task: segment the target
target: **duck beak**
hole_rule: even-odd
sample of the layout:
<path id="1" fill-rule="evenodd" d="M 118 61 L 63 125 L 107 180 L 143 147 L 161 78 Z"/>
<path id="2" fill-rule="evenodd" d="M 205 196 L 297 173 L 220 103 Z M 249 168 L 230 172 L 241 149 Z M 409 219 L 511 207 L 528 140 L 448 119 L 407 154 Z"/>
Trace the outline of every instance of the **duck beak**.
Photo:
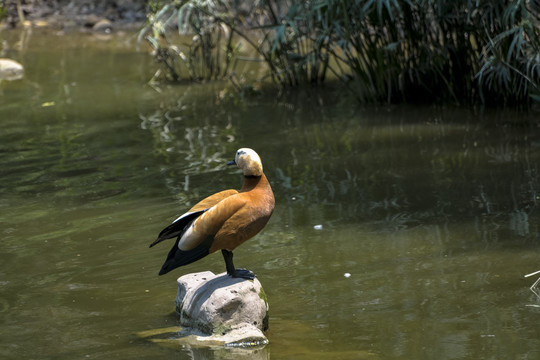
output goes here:
<path id="1" fill-rule="evenodd" d="M 228 162 L 227 161 L 227 165 L 236 165 L 236 164 L 235 160 L 232 160 Z"/>

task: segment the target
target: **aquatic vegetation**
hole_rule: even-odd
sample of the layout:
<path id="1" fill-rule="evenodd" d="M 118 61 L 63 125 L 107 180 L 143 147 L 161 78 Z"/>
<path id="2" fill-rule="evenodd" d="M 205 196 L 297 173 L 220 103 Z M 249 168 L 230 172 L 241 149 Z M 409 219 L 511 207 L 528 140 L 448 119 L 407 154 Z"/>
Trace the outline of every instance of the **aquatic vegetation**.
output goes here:
<path id="1" fill-rule="evenodd" d="M 155 50 L 155 56 L 169 71 L 173 81 L 180 77 L 172 62 L 179 61 L 185 65 L 191 79 L 208 79 L 228 77 L 234 74 L 241 43 L 246 45 L 267 65 L 269 77 L 280 86 L 295 86 L 308 83 L 320 84 L 330 78 L 339 79 L 362 101 L 389 102 L 412 101 L 450 101 L 456 103 L 528 104 L 532 101 L 540 101 L 540 3 L 536 1 L 499 1 L 482 2 L 467 0 L 372 0 L 355 1 L 335 0 L 301 1 L 274 0 L 248 2 L 188 0 L 169 2 L 154 8 L 148 16 L 149 22 L 140 34 L 140 39 L 145 38 Z M 172 33 L 193 34 L 188 44 L 180 45 L 172 42 Z"/>
<path id="2" fill-rule="evenodd" d="M 150 2 L 150 11 L 147 24 L 139 33 L 139 42 L 145 39 L 153 49 L 153 55 L 161 66 L 154 76 L 157 80 L 161 77 L 175 81 L 185 78 L 192 80 L 208 80 L 219 79 L 226 75 L 235 57 L 236 50 L 233 46 L 232 32 L 229 27 L 223 26 L 224 22 L 216 18 L 214 14 L 223 13 L 232 14 L 232 8 L 220 1 L 192 1 L 168 2 L 162 7 L 158 1 Z"/>
<path id="3" fill-rule="evenodd" d="M 1 21 L 6 18 L 7 14 L 7 10 L 5 6 L 1 4 L 0 5 L 0 21 Z"/>

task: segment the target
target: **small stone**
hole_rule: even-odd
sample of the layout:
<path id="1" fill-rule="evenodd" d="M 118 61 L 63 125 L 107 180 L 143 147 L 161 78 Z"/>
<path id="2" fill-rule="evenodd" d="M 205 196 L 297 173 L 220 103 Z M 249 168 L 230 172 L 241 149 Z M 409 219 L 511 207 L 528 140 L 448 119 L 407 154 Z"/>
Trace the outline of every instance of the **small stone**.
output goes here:
<path id="1" fill-rule="evenodd" d="M 319 225 L 315 225 L 313 228 L 316 230 L 321 230 L 323 229 L 323 225 L 321 224 L 317 224 Z"/>
<path id="2" fill-rule="evenodd" d="M 13 60 L 5 58 L 0 58 L 0 80 L 6 80 L 11 81 L 20 79 L 23 77 L 24 71 L 23 65 Z"/>

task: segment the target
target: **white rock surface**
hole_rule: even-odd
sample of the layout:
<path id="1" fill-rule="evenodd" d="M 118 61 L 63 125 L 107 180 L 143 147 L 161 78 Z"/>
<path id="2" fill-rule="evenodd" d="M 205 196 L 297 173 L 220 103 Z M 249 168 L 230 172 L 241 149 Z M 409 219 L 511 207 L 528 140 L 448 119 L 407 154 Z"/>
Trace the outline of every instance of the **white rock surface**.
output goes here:
<path id="1" fill-rule="evenodd" d="M 21 64 L 13 60 L 5 58 L 0 58 L 0 80 L 17 80 L 22 78 L 24 73 L 24 69 Z"/>
<path id="2" fill-rule="evenodd" d="M 244 279 L 232 278 L 225 273 L 216 275 L 209 271 L 184 275 L 177 280 L 178 287 L 176 302 L 176 310 L 180 317 L 180 325 L 191 328 L 202 332 L 203 336 L 198 336 L 198 340 L 233 346 L 246 346 L 266 344 L 268 341 L 263 332 L 268 328 L 268 305 L 264 291 L 258 279 L 252 281 Z"/>

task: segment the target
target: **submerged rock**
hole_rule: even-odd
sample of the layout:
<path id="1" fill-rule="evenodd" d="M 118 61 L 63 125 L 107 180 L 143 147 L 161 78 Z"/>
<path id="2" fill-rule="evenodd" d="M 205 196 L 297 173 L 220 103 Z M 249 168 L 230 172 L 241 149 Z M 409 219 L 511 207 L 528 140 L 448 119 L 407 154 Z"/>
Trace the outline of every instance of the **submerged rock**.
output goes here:
<path id="1" fill-rule="evenodd" d="M 266 344 L 268 341 L 263 332 L 268 328 L 268 305 L 265 293 L 258 279 L 252 281 L 238 278 L 232 278 L 225 273 L 215 275 L 211 271 L 188 274 L 177 279 L 178 288 L 176 302 L 176 310 L 180 317 L 180 324 L 200 332 L 205 336 L 198 336 L 198 341 L 208 341 L 233 346 L 246 346 Z"/>
<path id="2" fill-rule="evenodd" d="M 223 346 L 223 342 L 218 342 L 204 341 L 204 339 L 213 337 L 193 334 L 180 327 L 170 327 L 168 328 L 154 329 L 142 331 L 137 333 L 140 338 L 157 345 L 169 348 L 176 349 L 180 347 L 189 354 L 192 359 L 238 360 L 242 359 L 257 360 L 267 360 L 271 358 L 267 347 L 261 346 L 239 347 Z"/>
<path id="3" fill-rule="evenodd" d="M 22 78 L 24 73 L 24 69 L 21 64 L 13 60 L 5 58 L 0 58 L 0 80 L 17 80 Z"/>

